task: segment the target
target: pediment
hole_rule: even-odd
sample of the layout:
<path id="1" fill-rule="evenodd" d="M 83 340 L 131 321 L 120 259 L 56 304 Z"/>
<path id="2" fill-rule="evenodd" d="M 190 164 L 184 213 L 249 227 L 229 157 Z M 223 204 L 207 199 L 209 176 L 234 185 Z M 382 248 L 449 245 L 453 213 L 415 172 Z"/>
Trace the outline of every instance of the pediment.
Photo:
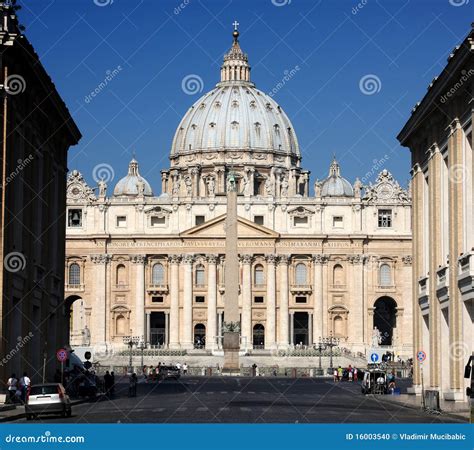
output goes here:
<path id="1" fill-rule="evenodd" d="M 182 233 L 181 237 L 225 238 L 226 235 L 225 226 L 226 215 L 224 214 L 187 230 Z M 239 238 L 276 238 L 280 235 L 272 230 L 241 217 L 238 217 L 237 233 Z"/>

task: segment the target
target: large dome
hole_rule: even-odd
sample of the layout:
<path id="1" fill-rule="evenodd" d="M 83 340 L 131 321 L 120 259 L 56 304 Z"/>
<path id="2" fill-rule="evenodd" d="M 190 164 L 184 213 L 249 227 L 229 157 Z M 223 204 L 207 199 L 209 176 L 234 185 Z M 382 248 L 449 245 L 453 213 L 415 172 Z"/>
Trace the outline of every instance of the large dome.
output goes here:
<path id="1" fill-rule="evenodd" d="M 221 149 L 251 149 L 276 152 L 280 151 L 300 157 L 300 152 L 295 132 L 289 119 L 280 106 L 269 96 L 255 88 L 254 84 L 250 82 L 250 68 L 248 64 L 247 55 L 241 51 L 238 41 L 238 32 L 234 30 L 234 40 L 231 50 L 224 56 L 224 63 L 221 70 L 221 82 L 217 84 L 216 88 L 202 96 L 187 112 L 178 127 L 174 137 L 171 152 L 172 157 L 183 153 L 214 151 Z"/>

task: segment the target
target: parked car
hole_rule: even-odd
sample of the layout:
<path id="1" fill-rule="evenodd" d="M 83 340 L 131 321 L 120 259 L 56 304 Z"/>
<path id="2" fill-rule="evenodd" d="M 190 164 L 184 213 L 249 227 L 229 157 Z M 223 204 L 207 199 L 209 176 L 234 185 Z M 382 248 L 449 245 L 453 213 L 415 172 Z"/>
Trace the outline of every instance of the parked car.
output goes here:
<path id="1" fill-rule="evenodd" d="M 27 420 L 30 420 L 42 414 L 61 414 L 65 417 L 70 417 L 72 413 L 71 401 L 69 397 L 66 393 L 65 389 L 61 383 L 50 383 L 46 384 L 40 384 L 31 386 L 27 394 L 25 406 L 25 411 Z"/>
<path id="2" fill-rule="evenodd" d="M 173 379 L 177 380 L 180 378 L 181 374 L 180 369 L 179 369 L 175 366 L 161 366 L 160 368 L 159 375 L 161 379 Z"/>

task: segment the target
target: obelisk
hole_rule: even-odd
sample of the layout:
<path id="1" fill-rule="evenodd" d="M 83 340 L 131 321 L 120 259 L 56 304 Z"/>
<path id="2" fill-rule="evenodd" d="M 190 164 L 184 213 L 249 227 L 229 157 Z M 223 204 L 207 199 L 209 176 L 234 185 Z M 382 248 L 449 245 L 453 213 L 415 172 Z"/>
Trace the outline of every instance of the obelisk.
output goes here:
<path id="1" fill-rule="evenodd" d="M 232 170 L 228 175 L 227 190 L 227 210 L 225 226 L 226 237 L 225 246 L 225 287 L 224 310 L 223 338 L 224 358 L 223 372 L 230 374 L 235 373 L 239 373 L 240 369 L 239 365 L 240 335 L 240 323 L 238 297 L 239 291 L 239 268 L 238 245 L 237 216 L 237 188 L 235 174 Z"/>

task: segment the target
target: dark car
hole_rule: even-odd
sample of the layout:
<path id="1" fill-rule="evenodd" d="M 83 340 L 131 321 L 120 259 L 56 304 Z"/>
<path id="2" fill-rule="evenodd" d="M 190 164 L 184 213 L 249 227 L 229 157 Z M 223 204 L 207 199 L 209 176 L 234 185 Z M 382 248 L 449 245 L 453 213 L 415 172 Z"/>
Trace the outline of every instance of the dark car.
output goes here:
<path id="1" fill-rule="evenodd" d="M 161 379 L 173 379 L 177 380 L 180 378 L 181 374 L 180 369 L 179 369 L 175 366 L 161 366 L 159 371 L 159 375 Z"/>

